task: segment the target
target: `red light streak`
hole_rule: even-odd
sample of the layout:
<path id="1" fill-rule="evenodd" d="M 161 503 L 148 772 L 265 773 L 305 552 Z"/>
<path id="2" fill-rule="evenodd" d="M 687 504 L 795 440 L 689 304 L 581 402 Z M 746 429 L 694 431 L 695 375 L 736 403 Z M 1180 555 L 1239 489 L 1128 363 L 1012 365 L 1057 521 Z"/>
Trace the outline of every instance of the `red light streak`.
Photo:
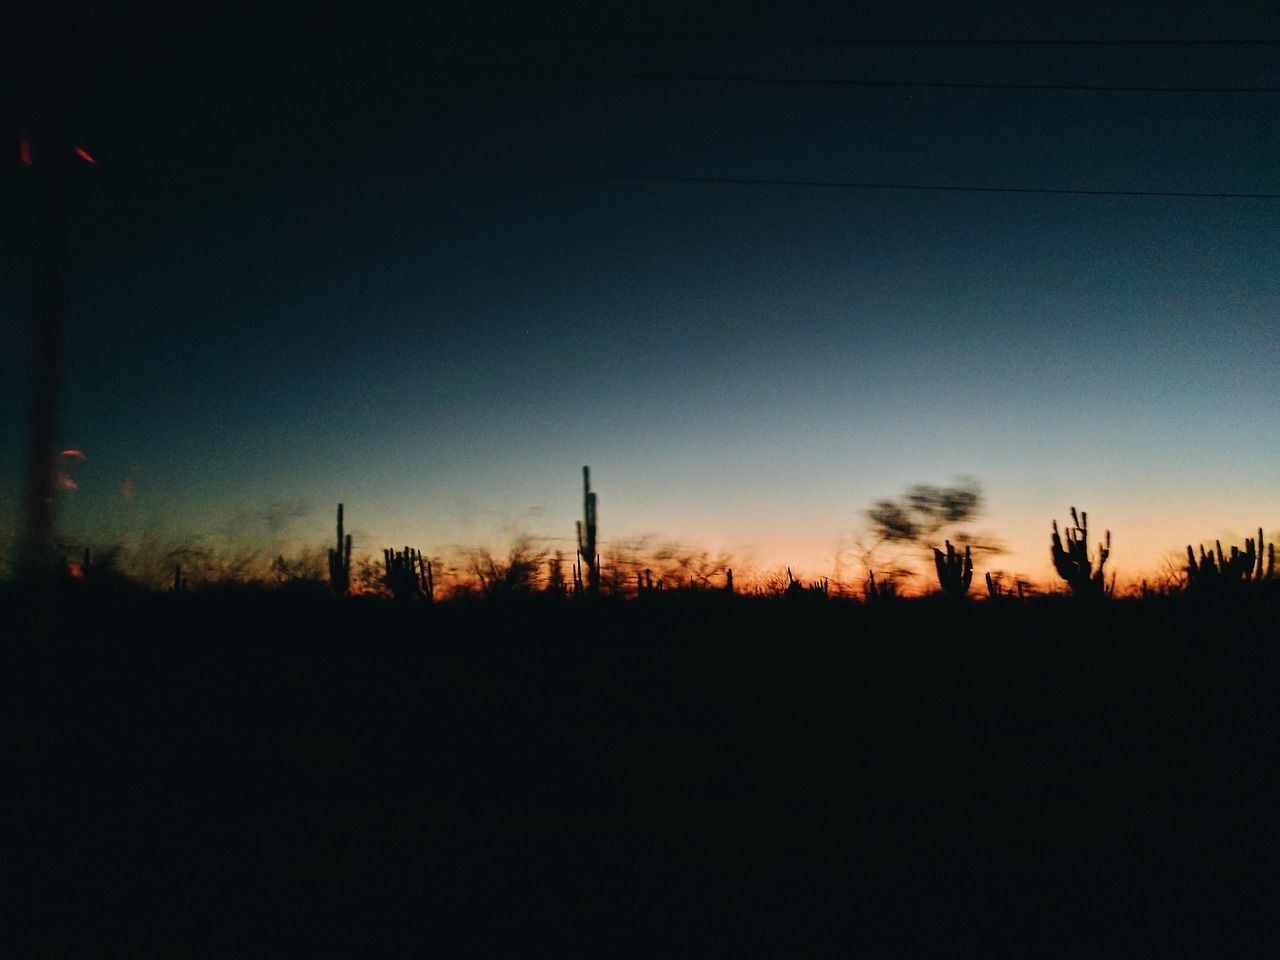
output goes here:
<path id="1" fill-rule="evenodd" d="M 77 146 L 75 149 L 75 154 L 81 159 L 90 164 L 96 164 L 96 160 L 88 151 L 81 147 Z"/>
<path id="2" fill-rule="evenodd" d="M 20 158 L 22 165 L 29 167 L 33 165 L 33 161 L 30 143 L 26 136 L 21 136 L 19 145 L 20 149 Z"/>

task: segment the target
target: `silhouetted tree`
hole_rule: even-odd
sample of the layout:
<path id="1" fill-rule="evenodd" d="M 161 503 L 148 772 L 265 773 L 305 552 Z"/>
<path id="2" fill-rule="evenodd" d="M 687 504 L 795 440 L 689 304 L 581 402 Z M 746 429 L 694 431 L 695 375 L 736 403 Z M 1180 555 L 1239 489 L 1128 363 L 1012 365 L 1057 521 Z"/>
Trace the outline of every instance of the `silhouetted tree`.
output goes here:
<path id="1" fill-rule="evenodd" d="M 933 541 L 945 529 L 967 523 L 977 516 L 982 506 L 982 497 L 979 484 L 973 478 L 961 478 L 955 486 L 945 487 L 921 484 L 911 487 L 902 499 L 884 499 L 876 502 L 867 513 L 874 529 L 883 541 L 917 543 Z M 963 544 L 967 541 L 958 536 L 957 541 Z"/>
<path id="2" fill-rule="evenodd" d="M 978 516 L 983 504 L 980 486 L 974 478 L 963 477 L 953 487 L 921 484 L 910 487 L 902 498 L 878 500 L 867 512 L 876 543 L 864 552 L 863 561 L 869 571 L 874 564 L 872 557 L 879 545 L 894 544 L 931 551 L 941 588 L 951 595 L 962 595 L 967 592 L 972 577 L 972 550 L 998 553 L 1000 548 L 991 543 L 979 543 L 962 528 Z M 900 567 L 889 572 L 889 580 L 911 575 L 909 570 Z M 948 533 L 946 555 L 936 546 L 938 538 Z M 950 541 L 964 547 L 964 555 L 957 554 Z M 888 583 L 883 569 L 880 590 Z"/>

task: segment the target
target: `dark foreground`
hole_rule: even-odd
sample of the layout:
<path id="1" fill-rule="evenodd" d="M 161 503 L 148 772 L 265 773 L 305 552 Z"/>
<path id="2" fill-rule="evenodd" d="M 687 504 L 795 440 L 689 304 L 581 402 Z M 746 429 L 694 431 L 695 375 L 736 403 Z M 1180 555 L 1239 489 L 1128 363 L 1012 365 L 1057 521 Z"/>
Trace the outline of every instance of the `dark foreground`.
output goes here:
<path id="1" fill-rule="evenodd" d="M 619 954 L 711 956 L 1136 955 L 1272 955 L 1277 942 L 1280 640 L 1275 609 L 1118 604 L 1096 612 L 1053 600 L 1004 607 L 907 604 L 881 612 L 823 604 L 724 602 L 593 608 L 542 605 L 416 610 L 317 599 L 164 597 L 129 600 L 7 597 L 3 681 L 9 849 L 6 935 L 32 943 L 28 956 L 423 956 Z"/>

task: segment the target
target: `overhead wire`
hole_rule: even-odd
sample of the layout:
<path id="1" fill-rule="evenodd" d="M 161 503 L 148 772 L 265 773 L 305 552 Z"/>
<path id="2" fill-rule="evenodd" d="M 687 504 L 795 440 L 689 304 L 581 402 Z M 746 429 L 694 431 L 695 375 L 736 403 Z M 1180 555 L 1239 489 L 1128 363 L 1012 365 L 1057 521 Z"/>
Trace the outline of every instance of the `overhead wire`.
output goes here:
<path id="1" fill-rule="evenodd" d="M 959 38 L 861 35 L 838 36 L 816 35 L 727 34 L 710 32 L 677 33 L 673 32 L 557 31 L 487 27 L 455 28 L 450 32 L 532 39 L 692 42 L 719 42 L 763 44 L 901 46 L 1011 46 L 1111 47 L 1280 47 L 1280 39 L 1262 38 Z"/>
<path id="2" fill-rule="evenodd" d="M 746 177 L 593 171 L 557 169 L 429 164 L 424 167 L 437 173 L 486 176 L 615 181 L 798 188 L 820 188 L 877 191 L 905 191 L 1105 197 L 1254 200 L 1280 200 L 1280 193 L 1213 191 L 1181 191 L 1032 187 L 989 185 L 960 185 L 881 181 Z"/>
<path id="3" fill-rule="evenodd" d="M 1002 91 L 1158 93 L 1187 94 L 1280 94 L 1280 86 L 1242 86 L 1098 84 L 1026 83 L 974 81 L 920 81 L 912 80 L 747 74 L 699 73 L 573 68 L 524 67 L 489 64 L 450 64 L 451 69 L 525 77 L 543 77 L 551 79 L 603 79 L 677 81 L 701 81 L 760 84 L 878 88 L 987 90 Z"/>

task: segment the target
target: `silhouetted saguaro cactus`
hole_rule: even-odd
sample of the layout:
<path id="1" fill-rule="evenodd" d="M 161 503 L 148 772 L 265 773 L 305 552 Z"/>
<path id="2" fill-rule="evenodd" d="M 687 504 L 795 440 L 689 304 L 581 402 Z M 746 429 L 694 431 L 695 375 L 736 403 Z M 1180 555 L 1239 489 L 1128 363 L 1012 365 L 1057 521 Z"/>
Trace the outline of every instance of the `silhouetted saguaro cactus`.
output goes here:
<path id="1" fill-rule="evenodd" d="M 1077 512 L 1074 506 L 1070 508 L 1073 527 L 1066 529 L 1066 543 L 1065 548 L 1055 519 L 1052 528 L 1052 557 L 1057 574 L 1067 582 L 1073 595 L 1080 597 L 1100 597 L 1109 595 L 1111 590 L 1104 579 L 1104 566 L 1110 554 L 1111 538 L 1109 530 L 1105 533 L 1104 544 L 1099 548 L 1096 570 L 1088 553 L 1087 512 Z"/>
<path id="2" fill-rule="evenodd" d="M 174 580 L 169 591 L 174 594 L 181 594 L 185 592 L 186 588 L 186 582 L 182 576 L 180 564 L 175 566 Z"/>
<path id="3" fill-rule="evenodd" d="M 947 595 L 961 597 L 967 594 L 971 584 L 973 572 L 970 547 L 966 545 L 963 556 L 957 552 L 949 540 L 945 542 L 946 554 L 934 547 L 935 565 L 940 586 Z"/>
<path id="4" fill-rule="evenodd" d="M 1263 530 L 1259 527 L 1257 540 L 1246 538 L 1244 550 L 1232 545 L 1229 555 L 1225 555 L 1220 541 L 1215 541 L 1215 551 L 1206 552 L 1202 544 L 1198 562 L 1191 546 L 1187 546 L 1188 564 L 1186 568 L 1188 590 L 1201 595 L 1247 588 L 1252 583 L 1260 583 L 1273 577 L 1275 566 L 1275 543 L 1264 546 Z"/>
<path id="5" fill-rule="evenodd" d="M 384 561 L 386 569 L 383 581 L 398 601 L 409 601 L 420 597 L 431 603 L 434 589 L 431 563 L 423 559 L 421 552 L 405 546 L 402 552 L 397 552 L 390 548 L 384 548 Z"/>
<path id="6" fill-rule="evenodd" d="M 586 567 L 586 590 L 592 597 L 599 594 L 599 557 L 597 553 L 597 496 L 590 488 L 589 467 L 584 465 L 583 470 L 584 498 L 584 521 L 577 521 L 577 533 L 579 562 Z M 581 591 L 583 585 L 580 576 L 575 573 L 575 584 L 577 592 Z"/>
<path id="7" fill-rule="evenodd" d="M 330 583 L 333 591 L 338 597 L 344 597 L 348 593 L 350 578 L 350 564 L 352 545 L 352 536 L 347 534 L 344 541 L 343 516 L 344 508 L 342 502 L 337 505 L 337 547 L 329 549 L 328 558 Z"/>

